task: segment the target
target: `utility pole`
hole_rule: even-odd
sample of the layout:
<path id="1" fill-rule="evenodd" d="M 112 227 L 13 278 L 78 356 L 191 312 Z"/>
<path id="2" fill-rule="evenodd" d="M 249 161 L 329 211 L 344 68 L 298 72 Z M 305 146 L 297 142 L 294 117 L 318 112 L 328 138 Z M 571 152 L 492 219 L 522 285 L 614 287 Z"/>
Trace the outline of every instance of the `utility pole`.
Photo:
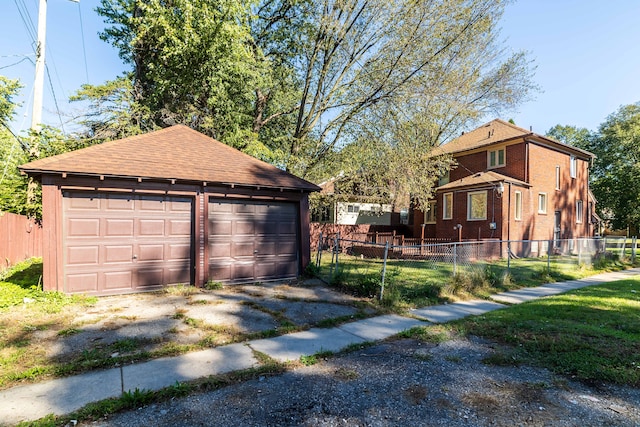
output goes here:
<path id="1" fill-rule="evenodd" d="M 40 156 L 40 135 L 42 118 L 45 65 L 46 18 L 47 10 L 47 0 L 39 0 L 37 40 L 36 49 L 36 61 L 35 72 L 34 93 L 31 124 L 31 133 L 29 149 L 29 161 L 37 160 Z M 27 191 L 27 206 L 30 211 L 37 205 L 36 194 L 37 184 L 30 176 Z M 69 0 L 77 3 L 80 0 Z"/>
<path id="2" fill-rule="evenodd" d="M 31 126 L 33 132 L 38 133 L 41 129 L 43 98 L 43 94 L 45 67 L 45 51 L 46 29 L 47 0 L 39 0 L 38 23 L 36 54 L 34 93 Z M 35 157 L 39 156 L 39 147 L 32 143 L 35 147 L 30 147 L 30 154 Z"/>

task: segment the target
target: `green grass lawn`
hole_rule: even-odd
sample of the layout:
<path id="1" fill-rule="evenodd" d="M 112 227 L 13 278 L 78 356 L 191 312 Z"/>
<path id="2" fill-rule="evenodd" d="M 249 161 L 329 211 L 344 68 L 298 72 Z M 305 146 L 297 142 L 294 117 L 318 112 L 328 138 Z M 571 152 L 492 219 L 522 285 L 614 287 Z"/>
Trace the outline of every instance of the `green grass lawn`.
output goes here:
<path id="1" fill-rule="evenodd" d="M 508 345 L 508 349 L 496 355 L 486 362 L 513 365 L 523 363 L 546 367 L 557 373 L 576 378 L 586 382 L 603 381 L 640 387 L 640 276 L 631 279 L 613 282 L 604 285 L 585 288 L 556 296 L 522 304 L 460 321 L 451 326 L 460 332 L 485 337 Z"/>
<path id="2" fill-rule="evenodd" d="M 455 275 L 452 263 L 427 259 L 387 259 L 384 287 L 385 305 L 401 310 L 407 308 L 431 305 L 466 298 L 486 298 L 492 294 L 522 287 L 529 287 L 557 281 L 578 279 L 602 272 L 618 270 L 630 267 L 630 263 L 613 259 L 603 259 L 591 265 L 579 263 L 577 257 L 562 256 L 553 256 L 548 261 L 546 257 L 537 258 L 505 259 L 490 261 L 476 261 L 457 264 Z M 340 254 L 337 273 L 331 261 L 331 253 L 324 252 L 318 274 L 329 282 L 349 293 L 367 297 L 374 297 L 380 293 L 382 281 L 383 260 L 378 258 L 369 258 Z"/>

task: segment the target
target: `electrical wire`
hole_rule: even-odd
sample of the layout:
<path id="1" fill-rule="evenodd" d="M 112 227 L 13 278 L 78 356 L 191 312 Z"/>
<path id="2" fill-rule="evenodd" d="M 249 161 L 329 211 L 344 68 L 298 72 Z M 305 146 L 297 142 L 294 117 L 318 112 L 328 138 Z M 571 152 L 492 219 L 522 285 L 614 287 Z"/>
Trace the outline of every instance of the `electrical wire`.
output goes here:
<path id="1" fill-rule="evenodd" d="M 78 2 L 78 8 L 80 27 L 81 37 L 82 43 L 83 55 L 85 70 L 86 83 L 89 84 L 89 77 L 87 59 L 85 42 L 85 38 L 83 25 L 83 21 L 81 9 L 81 4 L 82 3 Z"/>
<path id="2" fill-rule="evenodd" d="M 27 33 L 31 40 L 32 47 L 35 53 L 37 35 L 36 37 L 37 32 L 30 14 L 28 9 L 23 0 L 14 0 L 14 4 L 15 4 L 17 8 L 22 21 Z"/>
<path id="3" fill-rule="evenodd" d="M 48 79 L 49 84 L 54 102 L 55 108 L 56 108 L 56 112 L 60 121 L 60 125 L 63 132 L 64 133 L 65 131 L 63 122 L 54 88 L 52 82 L 51 77 L 48 66 L 45 62 L 45 68 Z"/>
<path id="4" fill-rule="evenodd" d="M 29 57 L 25 57 L 20 60 L 21 61 L 15 62 L 15 63 L 0 67 L 0 69 L 4 69 L 9 68 L 13 66 L 17 65 L 27 60 L 31 61 L 33 64 L 33 62 Z"/>

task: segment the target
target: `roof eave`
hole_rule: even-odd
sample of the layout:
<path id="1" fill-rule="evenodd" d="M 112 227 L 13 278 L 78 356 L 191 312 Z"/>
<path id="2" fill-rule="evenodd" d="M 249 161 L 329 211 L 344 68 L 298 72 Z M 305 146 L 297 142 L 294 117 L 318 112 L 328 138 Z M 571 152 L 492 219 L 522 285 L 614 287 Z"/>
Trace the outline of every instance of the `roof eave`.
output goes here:
<path id="1" fill-rule="evenodd" d="M 37 178 L 45 174 L 52 175 L 59 175 L 65 178 L 72 176 L 96 178 L 101 180 L 108 179 L 134 180 L 138 182 L 146 181 L 149 182 L 168 182 L 172 184 L 183 184 L 209 186 L 214 185 L 218 185 L 231 188 L 247 188 L 294 192 L 319 192 L 322 188 L 310 183 L 308 185 L 297 187 L 293 187 L 281 185 L 271 185 L 248 183 L 223 182 L 202 180 L 178 178 L 121 175 L 107 174 L 69 172 L 53 170 L 18 168 L 22 173 Z"/>

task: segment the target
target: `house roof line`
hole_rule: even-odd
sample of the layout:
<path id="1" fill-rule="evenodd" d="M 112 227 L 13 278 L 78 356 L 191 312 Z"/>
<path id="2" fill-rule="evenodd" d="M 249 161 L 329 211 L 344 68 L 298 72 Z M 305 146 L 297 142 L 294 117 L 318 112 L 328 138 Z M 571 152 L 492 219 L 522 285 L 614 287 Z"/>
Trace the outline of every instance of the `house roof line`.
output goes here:
<path id="1" fill-rule="evenodd" d="M 436 191 L 440 191 L 466 187 L 477 187 L 485 185 L 495 187 L 495 183 L 505 182 L 503 183 L 513 184 L 528 188 L 532 186 L 525 182 L 496 172 L 488 171 L 478 172 L 472 175 L 464 177 L 458 180 L 450 182 L 446 184 L 436 188 Z"/>
<path id="2" fill-rule="evenodd" d="M 184 182 L 194 182 L 278 189 L 283 188 L 310 191 L 320 191 L 320 187 L 314 184 L 220 142 L 184 125 L 176 125 L 161 130 L 95 145 L 82 149 L 38 160 L 19 166 L 21 171 L 30 175 L 53 174 L 72 174 L 76 176 L 103 176 L 161 181 L 174 180 Z"/>

